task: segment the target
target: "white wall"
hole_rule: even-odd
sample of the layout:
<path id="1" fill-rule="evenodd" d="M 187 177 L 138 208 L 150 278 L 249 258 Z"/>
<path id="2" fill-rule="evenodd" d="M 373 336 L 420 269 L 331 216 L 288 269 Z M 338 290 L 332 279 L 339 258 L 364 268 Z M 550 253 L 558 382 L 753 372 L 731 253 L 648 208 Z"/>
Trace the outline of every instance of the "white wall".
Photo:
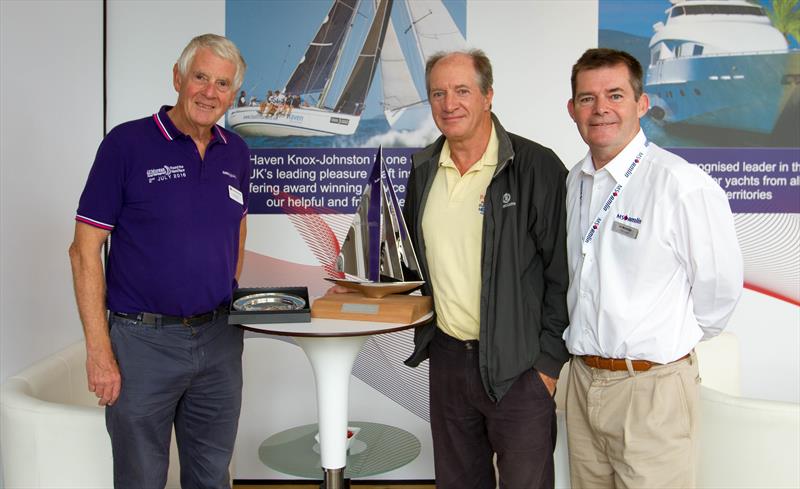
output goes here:
<path id="1" fill-rule="evenodd" d="M 81 338 L 82 334 L 73 298 L 67 249 L 72 238 L 77 200 L 102 135 L 102 3 L 95 0 L 66 2 L 57 0 L 28 1 L 2 0 L 0 6 L 0 199 L 0 376 L 3 380 L 39 359 Z"/>
<path id="2" fill-rule="evenodd" d="M 162 0 L 158 2 L 143 2 L 139 0 L 109 0 L 107 4 L 107 46 L 109 57 L 107 62 L 108 130 L 125 121 L 147 116 L 157 111 L 161 105 L 174 105 L 177 95 L 172 85 L 172 68 L 188 41 L 199 34 L 210 33 L 225 35 L 225 5 L 223 0 Z M 111 56 L 110 53 L 125 53 L 119 56 Z"/>
<path id="3" fill-rule="evenodd" d="M 512 0 L 468 1 L 467 28 L 468 42 L 471 46 L 484 49 L 492 61 L 494 72 L 494 90 L 493 109 L 506 129 L 538 142 L 553 149 L 569 168 L 586 154 L 586 148 L 567 113 L 566 104 L 570 96 L 570 73 L 572 65 L 587 48 L 596 47 L 598 6 L 596 2 L 583 0 L 544 0 L 526 1 Z"/>
<path id="4" fill-rule="evenodd" d="M 95 0 L 65 2 L 57 0 L 28 1 L 4 0 L 0 4 L 2 62 L 0 138 L 1 227 L 0 250 L 0 369 L 4 379 L 31 363 L 81 338 L 81 329 L 74 303 L 67 249 L 72 239 L 77 202 L 98 145 L 102 137 L 103 78 L 102 65 L 102 3 Z"/>

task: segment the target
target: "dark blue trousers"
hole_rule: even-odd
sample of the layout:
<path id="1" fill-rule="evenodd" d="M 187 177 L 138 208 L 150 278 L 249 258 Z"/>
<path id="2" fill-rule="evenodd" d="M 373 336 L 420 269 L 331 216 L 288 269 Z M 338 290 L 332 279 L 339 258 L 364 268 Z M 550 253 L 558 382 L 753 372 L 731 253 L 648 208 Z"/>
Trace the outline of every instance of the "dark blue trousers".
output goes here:
<path id="1" fill-rule="evenodd" d="M 430 347 L 430 409 L 436 483 L 437 489 L 495 489 L 496 481 L 493 457 L 496 453 L 500 489 L 534 489 L 554 487 L 554 464 L 553 455 L 556 439 L 556 423 L 555 402 L 537 372 L 531 369 L 522 373 L 499 403 L 493 402 L 486 393 L 480 378 L 478 341 L 462 342 L 437 330 Z"/>
<path id="2" fill-rule="evenodd" d="M 106 408 L 106 425 L 111 438 L 114 463 L 114 483 L 116 489 L 163 489 L 166 484 L 171 434 L 174 424 L 180 459 L 182 487 L 188 489 L 217 489 L 230 487 L 228 467 L 232 456 L 241 406 L 243 333 L 241 329 L 227 324 L 227 314 L 222 314 L 213 321 L 194 327 L 180 325 L 149 326 L 137 321 L 112 316 L 110 321 L 112 345 L 121 371 L 122 381 L 120 397 L 114 405 Z"/>

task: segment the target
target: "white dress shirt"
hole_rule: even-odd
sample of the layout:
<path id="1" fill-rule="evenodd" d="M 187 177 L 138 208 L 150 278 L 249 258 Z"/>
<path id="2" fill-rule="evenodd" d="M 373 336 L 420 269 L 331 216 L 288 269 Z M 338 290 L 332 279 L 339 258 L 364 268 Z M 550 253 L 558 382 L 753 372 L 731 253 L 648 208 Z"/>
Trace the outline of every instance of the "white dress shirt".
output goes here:
<path id="1" fill-rule="evenodd" d="M 612 161 L 596 172 L 590 153 L 569 172 L 567 183 L 567 245 L 570 281 L 567 297 L 571 323 L 563 335 L 570 353 L 578 355 L 597 355 L 608 358 L 643 359 L 666 364 L 685 355 L 701 340 L 715 336 L 725 327 L 741 294 L 743 282 L 743 263 L 727 198 L 721 188 L 701 169 L 651 143 L 645 147 L 646 139 L 642 130 Z M 584 242 L 588 229 L 618 183 L 625 184 L 589 243 Z M 644 150 L 644 156 L 627 183 L 624 175 L 637 155 Z"/>

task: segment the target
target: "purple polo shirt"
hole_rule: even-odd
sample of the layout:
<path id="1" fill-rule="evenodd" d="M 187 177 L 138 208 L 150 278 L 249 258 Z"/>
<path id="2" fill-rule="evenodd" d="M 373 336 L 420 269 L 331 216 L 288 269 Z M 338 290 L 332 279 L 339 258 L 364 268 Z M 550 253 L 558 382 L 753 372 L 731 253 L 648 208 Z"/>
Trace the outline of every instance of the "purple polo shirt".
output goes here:
<path id="1" fill-rule="evenodd" d="M 76 220 L 111 232 L 112 242 L 106 275 L 107 287 L 107 308 L 117 312 L 148 312 L 180 316 L 187 316 L 209 311 L 231 298 L 237 261 L 240 221 L 246 216 L 249 191 L 249 151 L 244 141 L 233 133 L 217 126 L 212 129 L 212 138 L 202 160 L 193 141 L 174 126 L 166 113 L 171 107 L 165 106 L 154 116 L 121 124 L 112 130 L 101 143 L 79 203 Z"/>

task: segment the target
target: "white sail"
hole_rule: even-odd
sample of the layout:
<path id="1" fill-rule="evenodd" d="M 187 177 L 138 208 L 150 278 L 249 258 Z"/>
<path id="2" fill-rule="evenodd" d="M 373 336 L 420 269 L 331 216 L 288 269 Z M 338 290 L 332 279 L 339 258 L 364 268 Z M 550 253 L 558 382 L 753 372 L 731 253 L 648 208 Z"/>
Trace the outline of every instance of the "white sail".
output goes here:
<path id="1" fill-rule="evenodd" d="M 404 112 L 407 107 L 420 103 L 425 100 L 420 95 L 414 83 L 406 60 L 399 43 L 393 24 L 390 21 L 384 41 L 383 50 L 381 56 L 381 76 L 382 80 L 384 115 L 391 126 Z"/>
<path id="2" fill-rule="evenodd" d="M 448 51 L 464 49 L 466 42 L 458 27 L 441 0 L 410 0 L 406 3 L 412 23 L 411 27 L 415 33 L 423 64 L 428 57 L 439 51 Z"/>
<path id="3" fill-rule="evenodd" d="M 414 44 L 419 60 L 416 65 L 423 67 L 428 57 L 437 52 L 457 50 L 465 47 L 466 41 L 443 3 L 439 0 L 409 0 L 405 2 L 409 22 L 402 35 L 412 35 L 415 40 Z M 409 108 L 427 103 L 427 94 L 419 92 L 413 81 L 408 62 L 400 46 L 397 31 L 390 25 L 386 35 L 381 61 L 384 114 L 389 124 L 394 127 Z M 418 125 L 420 117 L 424 117 L 424 112 L 415 111 L 406 118 L 414 125 Z"/>

